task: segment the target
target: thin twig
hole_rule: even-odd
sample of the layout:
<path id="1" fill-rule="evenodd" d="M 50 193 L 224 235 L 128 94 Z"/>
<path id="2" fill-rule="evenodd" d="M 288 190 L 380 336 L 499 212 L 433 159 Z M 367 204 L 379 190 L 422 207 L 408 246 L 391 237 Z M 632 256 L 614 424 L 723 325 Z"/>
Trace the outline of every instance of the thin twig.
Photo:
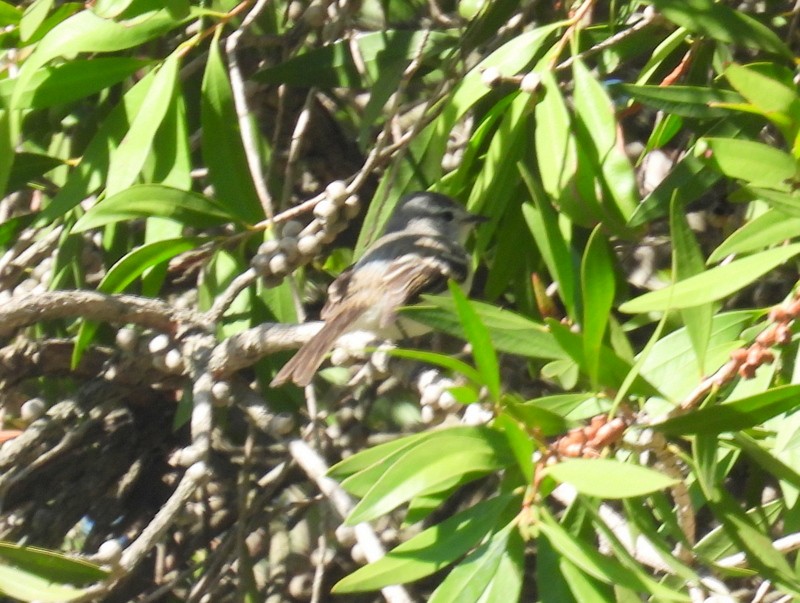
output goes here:
<path id="1" fill-rule="evenodd" d="M 328 467 L 322 457 L 305 442 L 301 440 L 293 440 L 289 445 L 289 452 L 300 467 L 316 484 L 319 489 L 328 499 L 337 513 L 344 518 L 351 512 L 355 505 L 350 497 L 339 485 L 336 481 L 326 475 Z M 367 559 L 372 562 L 383 557 L 385 553 L 383 546 L 371 526 L 367 523 L 359 523 L 354 528 L 356 538 Z M 385 599 L 391 603 L 410 603 L 412 599 L 406 589 L 401 586 L 388 586 L 381 589 Z"/>
<path id="2" fill-rule="evenodd" d="M 241 26 L 227 38 L 225 47 L 228 60 L 229 72 L 234 103 L 236 110 L 244 150 L 248 167 L 256 192 L 265 214 L 268 218 L 272 218 L 274 214 L 273 202 L 267 187 L 262 167 L 261 157 L 258 148 L 257 136 L 253 126 L 247 101 L 244 82 L 238 62 L 237 53 L 239 41 L 244 32 L 255 20 L 267 5 L 269 0 L 258 0 L 243 20 Z"/>

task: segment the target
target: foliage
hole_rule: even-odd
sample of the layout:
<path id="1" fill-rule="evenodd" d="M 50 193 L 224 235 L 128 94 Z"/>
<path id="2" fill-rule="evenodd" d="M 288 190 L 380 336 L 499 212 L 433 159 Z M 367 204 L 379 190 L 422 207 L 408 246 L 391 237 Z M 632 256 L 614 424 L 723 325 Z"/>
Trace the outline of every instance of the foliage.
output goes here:
<path id="1" fill-rule="evenodd" d="M 711 597 L 798 596 L 798 488 L 797 256 L 800 251 L 800 99 L 797 86 L 798 8 L 791 3 L 733 3 L 708 0 L 549 3 L 523 2 L 306 2 L 99 0 L 92 2 L 0 2 L 4 70 L 0 76 L 0 338 L 0 399 L 4 429 L 0 459 L 0 593 L 23 600 L 172 598 L 176 600 L 323 600 L 331 591 L 348 601 L 380 589 L 389 601 L 411 596 L 432 601 L 690 601 Z M 277 327 L 318 310 L 325 284 L 374 239 L 400 196 L 428 189 L 448 194 L 488 218 L 472 242 L 477 273 L 470 300 L 454 285 L 449 296 L 429 296 L 403 313 L 450 336 L 438 350 L 429 338 L 355 358 L 359 370 L 324 369 L 315 392 L 266 387 L 288 350 L 314 334 L 305 327 Z M 377 559 L 375 531 L 392 550 Z M 467 342 L 469 354 L 453 352 L 454 342 Z"/>

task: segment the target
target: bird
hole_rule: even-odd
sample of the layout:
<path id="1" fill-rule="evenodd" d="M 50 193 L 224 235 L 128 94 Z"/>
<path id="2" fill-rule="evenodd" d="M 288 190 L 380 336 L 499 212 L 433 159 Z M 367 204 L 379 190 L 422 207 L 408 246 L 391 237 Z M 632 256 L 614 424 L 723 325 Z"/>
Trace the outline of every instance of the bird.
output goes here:
<path id="1" fill-rule="evenodd" d="M 366 331 L 381 339 L 395 340 L 425 332 L 427 328 L 406 318 L 398 320 L 397 313 L 400 308 L 414 302 L 421 293 L 438 293 L 447 289 L 449 278 L 468 288 L 471 275 L 470 257 L 465 247 L 466 240 L 475 227 L 488 219 L 469 212 L 455 200 L 441 193 L 421 191 L 411 193 L 401 198 L 387 221 L 383 234 L 368 248 L 360 259 L 341 273 L 329 286 L 328 298 L 320 314 L 324 324 L 319 332 L 310 340 L 284 365 L 271 382 L 271 388 L 290 382 L 302 387 L 307 386 L 331 349 L 341 336 L 358 331 Z"/>

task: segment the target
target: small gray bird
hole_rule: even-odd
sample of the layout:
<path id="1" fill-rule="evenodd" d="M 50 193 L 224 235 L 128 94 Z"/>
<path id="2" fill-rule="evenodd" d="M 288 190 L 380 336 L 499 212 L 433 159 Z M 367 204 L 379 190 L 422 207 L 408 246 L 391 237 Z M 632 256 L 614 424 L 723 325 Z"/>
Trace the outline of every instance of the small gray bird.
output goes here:
<path id="1" fill-rule="evenodd" d="M 467 212 L 465 208 L 443 194 L 428 192 L 414 192 L 402 198 L 387 223 L 384 234 L 370 246 L 362 257 L 338 276 L 328 288 L 328 299 L 321 314 L 324 325 L 314 338 L 305 343 L 291 360 L 280 370 L 270 384 L 275 387 L 291 381 L 300 386 L 307 386 L 327 354 L 342 335 L 358 331 L 367 331 L 382 339 L 394 339 L 426 331 L 416 322 L 410 329 L 407 320 L 397 325 L 397 310 L 413 301 L 422 293 L 436 293 L 445 290 L 448 278 L 463 284 L 470 279 L 470 259 L 464 245 L 471 230 L 486 218 Z"/>

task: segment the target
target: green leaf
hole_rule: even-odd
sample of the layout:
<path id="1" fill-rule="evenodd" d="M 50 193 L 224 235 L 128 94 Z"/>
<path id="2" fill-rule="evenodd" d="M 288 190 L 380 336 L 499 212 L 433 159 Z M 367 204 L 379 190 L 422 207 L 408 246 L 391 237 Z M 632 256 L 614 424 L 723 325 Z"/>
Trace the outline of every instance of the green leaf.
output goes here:
<path id="1" fill-rule="evenodd" d="M 600 352 L 603 361 L 599 367 L 598 380 L 600 384 L 613 390 L 617 390 L 626 380 L 632 368 L 631 363 L 621 358 L 611 349 L 607 346 L 602 346 Z M 586 372 L 586 363 L 584 355 L 584 347 L 581 334 L 572 332 L 566 325 L 548 318 L 547 324 L 564 351 Z M 632 392 L 645 395 L 660 395 L 657 389 L 652 386 L 647 380 L 638 375 L 634 379 L 631 386 Z"/>
<path id="2" fill-rule="evenodd" d="M 16 191 L 24 187 L 31 181 L 43 175 L 54 168 L 64 165 L 63 161 L 57 158 L 46 155 L 34 153 L 21 152 L 14 154 L 7 187 L 8 192 Z"/>
<path id="3" fill-rule="evenodd" d="M 508 414 L 525 424 L 528 429 L 540 431 L 543 435 L 548 436 L 563 433 L 567 430 L 570 424 L 562 414 L 548 408 L 547 403 L 547 397 L 524 402 L 517 400 L 516 396 L 506 395 L 503 400 L 503 404 Z M 591 396 L 587 394 L 566 394 L 561 397 L 578 398 L 582 402 Z M 579 404 L 575 403 L 571 409 Z"/>
<path id="4" fill-rule="evenodd" d="M 726 109 L 714 105 L 721 103 L 741 103 L 744 99 L 740 94 L 731 91 L 707 87 L 691 86 L 667 86 L 626 84 L 615 84 L 612 89 L 617 90 L 641 103 L 672 114 L 692 118 L 705 119 L 730 116 L 730 112 Z"/>
<path id="5" fill-rule="evenodd" d="M 419 362 L 431 364 L 447 369 L 455 373 L 462 375 L 474 383 L 479 384 L 483 383 L 483 379 L 481 374 L 468 364 L 453 357 L 447 355 L 419 350 L 414 350 L 398 348 L 387 350 L 391 356 L 415 360 Z"/>
<path id="6" fill-rule="evenodd" d="M 639 592 L 651 593 L 655 599 L 669 601 L 690 601 L 689 596 L 672 590 L 656 581 L 631 570 L 612 557 L 606 557 L 587 543 L 578 539 L 566 530 L 556 521 L 545 507 L 541 507 L 541 513 L 542 521 L 538 524 L 541 532 L 550 542 L 552 546 L 574 564 L 589 575 L 608 584 L 614 584 L 623 586 Z"/>
<path id="7" fill-rule="evenodd" d="M 551 276 L 559 285 L 559 295 L 566 308 L 568 316 L 578 320 L 576 312 L 579 303 L 576 298 L 577 278 L 574 257 L 558 223 L 558 214 L 548 200 L 526 165 L 520 162 L 517 167 L 525 183 L 534 202 L 533 206 L 527 203 L 522 205 L 522 213 Z"/>
<path id="8" fill-rule="evenodd" d="M 96 93 L 122 81 L 140 69 L 152 64 L 150 60 L 121 57 L 77 59 L 56 66 L 44 68 L 34 73 L 27 83 L 28 87 L 20 92 L 19 104 L 30 109 L 40 109 L 58 105 L 63 105 Z M 10 100 L 16 83 L 15 79 L 0 80 L 0 104 L 6 107 Z"/>
<path id="9" fill-rule="evenodd" d="M 700 370 L 687 329 L 683 328 L 672 332 L 655 343 L 641 368 L 641 372 L 669 400 L 676 402 L 680 400 L 692 390 L 704 375 Z M 717 366 L 725 363 L 729 358 L 730 352 L 741 345 L 739 338 L 743 330 L 752 324 L 763 313 L 759 311 L 739 311 L 716 314 L 712 320 L 706 356 L 706 365 Z"/>
<path id="10" fill-rule="evenodd" d="M 108 572 L 97 565 L 82 559 L 70 557 L 60 552 L 48 550 L 37 547 L 24 546 L 13 543 L 0 541 L 0 558 L 9 563 L 14 565 L 22 571 L 38 574 L 55 582 L 71 583 L 77 585 L 82 585 L 101 580 L 108 576 Z"/>
<path id="11" fill-rule="evenodd" d="M 444 108 L 442 116 L 436 123 L 438 133 L 446 135 L 454 123 L 463 117 L 472 106 L 492 91 L 483 83 L 482 74 L 487 68 L 496 68 L 505 76 L 515 75 L 531 63 L 551 34 L 564 25 L 563 21 L 535 28 L 516 36 L 498 48 L 469 71 L 452 92 Z"/>
<path id="12" fill-rule="evenodd" d="M 719 262 L 729 255 L 745 253 L 765 248 L 773 245 L 777 242 L 783 242 L 796 238 L 800 233 L 800 217 L 789 217 L 783 212 L 777 209 L 771 209 L 749 221 L 733 233 L 714 250 L 708 259 L 709 264 Z M 797 207 L 800 209 L 800 199 Z"/>
<path id="13" fill-rule="evenodd" d="M 500 413 L 491 425 L 504 433 L 510 449 L 513 453 L 516 459 L 520 469 L 527 483 L 532 483 L 534 475 L 533 459 L 534 451 L 534 441 L 530 434 L 524 430 L 512 412 Z"/>
<path id="14" fill-rule="evenodd" d="M 637 313 L 687 308 L 722 299 L 753 282 L 761 276 L 800 253 L 800 243 L 769 250 L 719 266 L 660 290 L 650 292 L 621 305 L 618 310 L 628 313 Z"/>
<path id="15" fill-rule="evenodd" d="M 482 323 L 479 317 L 464 294 L 456 283 L 449 281 L 448 286 L 454 301 L 456 310 L 468 340 L 471 345 L 471 352 L 477 368 L 482 378 L 481 383 L 486 386 L 493 400 L 497 401 L 500 397 L 500 377 L 498 360 L 487 327 Z"/>
<path id="16" fill-rule="evenodd" d="M 504 352 L 535 358 L 555 359 L 564 358 L 564 354 L 553 337 L 543 325 L 519 315 L 509 310 L 502 309 L 487 303 L 471 300 L 470 305 L 480 320 L 489 331 L 492 343 L 497 350 Z M 454 301 L 452 297 L 423 295 L 423 304 L 402 309 L 402 314 L 452 335 L 466 339 L 463 327 L 457 317 Z"/>
<path id="17" fill-rule="evenodd" d="M 702 434 L 715 434 L 746 429 L 758 425 L 771 418 L 794 408 L 797 403 L 797 397 L 800 393 L 800 385 L 784 385 L 775 387 L 765 392 L 723 404 L 715 404 L 653 425 L 653 428 L 675 435 Z"/>
<path id="18" fill-rule="evenodd" d="M 491 587 L 493 581 L 499 576 L 501 563 L 507 552 L 512 535 L 516 533 L 519 539 L 516 523 L 512 522 L 494 534 L 491 538 L 466 557 L 464 561 L 456 567 L 430 596 L 427 603 L 467 603 L 483 601 Z M 511 584 L 521 585 L 521 577 L 517 571 L 512 578 Z M 497 599 L 486 599 L 490 601 Z"/>
<path id="19" fill-rule="evenodd" d="M 334 465 L 328 470 L 327 475 L 339 480 L 364 470 L 384 460 L 402 449 L 409 447 L 417 441 L 423 439 L 429 435 L 426 432 L 403 437 L 368 448 L 342 460 Z"/>
<path id="20" fill-rule="evenodd" d="M 545 472 L 557 481 L 571 484 L 579 492 L 586 495 L 607 499 L 620 499 L 646 495 L 676 485 L 678 480 L 649 468 L 627 462 L 623 463 L 612 459 L 570 459 L 547 467 Z"/>
<path id="21" fill-rule="evenodd" d="M 777 189 L 786 187 L 798 174 L 797 163 L 792 156 L 772 146 L 762 143 L 748 140 L 724 138 L 703 138 L 712 151 L 710 159 L 717 169 L 727 176 L 743 180 L 755 186 L 765 186 Z"/>
<path id="22" fill-rule="evenodd" d="M 154 137 L 166 114 L 175 94 L 178 76 L 179 58 L 178 53 L 173 53 L 164 63 L 155 75 L 153 82 L 126 134 L 115 151 L 111 154 L 108 170 L 106 191 L 108 196 L 112 196 L 131 186 L 139 175 L 151 151 Z"/>
<path id="23" fill-rule="evenodd" d="M 704 268 L 704 262 L 701 250 L 690 228 L 681 204 L 676 197 L 673 201 L 670 214 L 670 230 L 672 237 L 674 276 L 676 280 L 680 281 L 703 272 Z M 705 358 L 709 340 L 713 313 L 713 307 L 710 303 L 698 306 L 682 309 L 681 315 L 686 326 L 701 372 L 704 374 Z"/>
<path id="24" fill-rule="evenodd" d="M 98 291 L 106 293 L 118 293 L 122 291 L 147 270 L 164 262 L 181 253 L 194 249 L 199 243 L 199 239 L 187 238 L 164 240 L 145 245 L 131 251 L 114 264 L 105 275 L 97 287 Z M 97 323 L 91 322 L 83 322 L 76 337 L 71 362 L 73 368 L 77 367 L 84 352 L 92 342 L 97 329 Z"/>
<path id="25" fill-rule="evenodd" d="M 35 0 L 25 11 L 19 25 L 20 39 L 24 42 L 28 42 L 44 21 L 54 4 L 54 0 Z"/>
<path id="26" fill-rule="evenodd" d="M 405 449 L 379 477 L 347 518 L 346 523 L 352 525 L 378 517 L 394 509 L 419 495 L 444 490 L 458 483 L 465 483 L 489 472 L 502 469 L 514 460 L 502 435 L 490 428 L 455 428 L 436 431 Z"/>
<path id="27" fill-rule="evenodd" d="M 509 495 L 501 495 L 481 502 L 425 530 L 395 548 L 382 558 L 361 568 L 338 582 L 331 591 L 338 594 L 376 590 L 392 584 L 403 584 L 425 577 L 449 565 L 472 548 L 493 528 L 496 521 L 513 498 Z"/>
<path id="28" fill-rule="evenodd" d="M 162 217 L 196 228 L 212 227 L 237 220 L 213 201 L 200 194 L 155 184 L 142 184 L 133 186 L 111 197 L 102 200 L 92 207 L 73 227 L 72 232 L 80 232 L 118 222 L 139 218 Z"/>
<path id="29" fill-rule="evenodd" d="M 789 216 L 795 218 L 800 217 L 800 195 L 797 191 L 787 192 L 763 188 L 751 187 L 743 187 L 744 190 L 755 198 L 762 200 L 772 207 Z"/>
<path id="30" fill-rule="evenodd" d="M 24 601 L 60 602 L 74 599 L 82 595 L 84 591 L 70 586 L 55 583 L 48 578 L 37 574 L 28 572 L 19 568 L 0 563 L 0 592 L 11 597 Z"/>
<path id="31" fill-rule="evenodd" d="M 194 249 L 200 244 L 201 240 L 196 238 L 183 237 L 178 239 L 170 239 L 157 241 L 134 249 L 119 260 L 110 268 L 98 285 L 97 290 L 106 293 L 116 293 L 121 292 L 148 269 L 180 254 Z"/>
<path id="32" fill-rule="evenodd" d="M 668 19 L 690 31 L 704 34 L 712 38 L 729 44 L 742 45 L 756 49 L 762 49 L 791 59 L 792 53 L 773 31 L 753 18 L 744 11 L 735 10 L 723 4 L 713 2 L 713 0 L 654 0 L 655 8 Z"/>
<path id="33" fill-rule="evenodd" d="M 0 25 L 6 26 L 7 25 L 18 25 L 23 13 L 21 9 L 13 6 L 4 1 L 0 1 Z"/>
<path id="34" fill-rule="evenodd" d="M 129 128 L 129 116 L 137 113 L 153 82 L 155 72 L 151 71 L 130 88 L 101 124 L 84 150 L 80 163 L 72 170 L 63 186 L 48 205 L 41 211 L 39 223 L 48 223 L 64 215 L 85 199 L 93 194 L 104 184 L 109 162 L 109 156 L 123 138 Z"/>
<path id="35" fill-rule="evenodd" d="M 61 22 L 45 35 L 29 58 L 23 63 L 9 106 L 14 108 L 25 107 L 20 101 L 22 97 L 29 89 L 31 80 L 40 68 L 54 58 L 88 52 L 113 52 L 133 47 L 153 39 L 182 24 L 182 20 L 177 20 L 165 10 L 155 11 L 144 16 L 130 21 L 116 21 L 103 19 L 90 10 L 84 10 Z"/>
<path id="36" fill-rule="evenodd" d="M 565 190 L 574 177 L 577 169 L 577 150 L 570 117 L 556 79 L 552 73 L 547 71 L 542 73 L 542 84 L 545 91 L 544 97 L 536 106 L 535 111 L 536 127 L 534 135 L 537 159 L 543 188 L 550 197 L 560 200 Z"/>
<path id="37" fill-rule="evenodd" d="M 581 133 L 590 139 L 592 144 L 581 144 L 582 148 L 592 156 L 592 162 L 596 164 L 605 185 L 605 194 L 601 196 L 600 201 L 607 215 L 606 226 L 622 229 L 638 205 L 639 197 L 634 170 L 618 139 L 618 124 L 612 102 L 604 87 L 580 59 L 573 61 L 574 87 L 574 102 L 577 122 L 582 128 Z"/>
<path id="38" fill-rule="evenodd" d="M 602 233 L 602 225 L 598 225 L 592 233 L 584 253 L 581 266 L 581 280 L 584 306 L 583 331 L 584 357 L 589 377 L 593 385 L 597 382 L 601 361 L 601 349 L 615 295 L 615 279 L 614 270 L 615 260 Z"/>
<path id="39" fill-rule="evenodd" d="M 214 187 L 216 198 L 231 212 L 252 225 L 264 218 L 264 210 L 261 205 L 248 167 L 237 116 L 226 68 L 223 62 L 218 42 L 216 38 L 210 47 L 201 89 L 202 99 L 201 104 L 202 148 L 203 158 L 209 170 L 209 178 Z"/>
<path id="40" fill-rule="evenodd" d="M 733 87 L 762 113 L 766 117 L 782 128 L 785 136 L 791 141 L 796 133 L 800 112 L 800 99 L 796 91 L 773 78 L 741 65 L 734 63 L 727 67 L 724 74 Z"/>

